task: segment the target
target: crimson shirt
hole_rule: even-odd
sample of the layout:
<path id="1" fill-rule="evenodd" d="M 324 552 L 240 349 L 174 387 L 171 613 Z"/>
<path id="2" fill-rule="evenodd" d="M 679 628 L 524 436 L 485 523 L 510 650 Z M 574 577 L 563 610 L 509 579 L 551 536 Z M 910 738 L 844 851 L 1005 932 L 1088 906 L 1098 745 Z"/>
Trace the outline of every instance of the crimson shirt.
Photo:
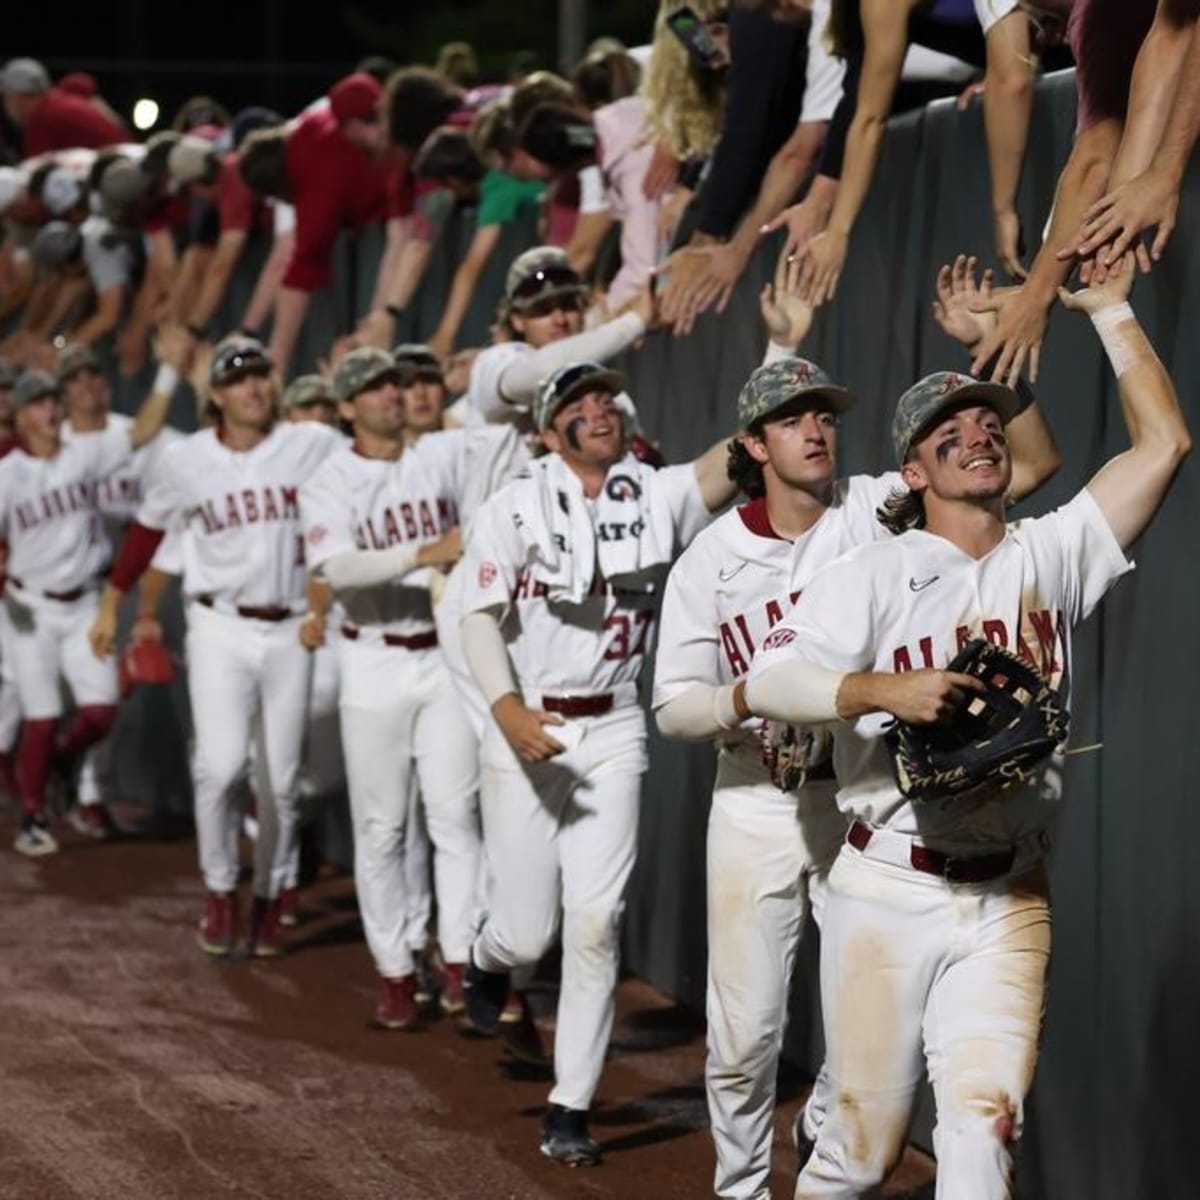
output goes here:
<path id="1" fill-rule="evenodd" d="M 235 151 L 223 156 L 217 181 L 217 203 L 219 222 L 221 232 L 240 231 L 250 231 L 260 223 L 262 204 L 260 195 L 245 183 L 237 168 L 238 155 Z"/>
<path id="2" fill-rule="evenodd" d="M 341 228 L 355 228 L 385 219 L 390 214 L 388 167 L 342 136 L 332 110 L 321 108 L 304 113 L 286 140 L 286 161 L 296 215 L 295 246 L 283 280 L 286 287 L 309 292 L 328 287 L 331 278 L 330 255 Z"/>
<path id="3" fill-rule="evenodd" d="M 98 149 L 127 141 L 126 131 L 107 117 L 89 100 L 65 91 L 58 87 L 51 87 L 32 110 L 23 132 L 23 153 L 26 158 L 53 151 L 80 147 Z"/>

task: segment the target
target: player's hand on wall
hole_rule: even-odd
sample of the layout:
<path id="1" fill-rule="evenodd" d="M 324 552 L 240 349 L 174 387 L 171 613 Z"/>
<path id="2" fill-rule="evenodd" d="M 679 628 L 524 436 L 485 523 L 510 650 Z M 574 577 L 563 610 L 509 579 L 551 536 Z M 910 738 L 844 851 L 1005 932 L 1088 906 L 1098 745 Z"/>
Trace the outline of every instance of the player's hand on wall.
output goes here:
<path id="1" fill-rule="evenodd" d="M 1165 172 L 1152 166 L 1139 176 L 1119 186 L 1092 205 L 1085 215 L 1079 235 L 1073 244 L 1058 252 L 1059 260 L 1095 255 L 1100 264 L 1110 268 L 1131 248 L 1136 253 L 1138 264 L 1143 273 L 1149 273 L 1152 264 L 1161 258 L 1176 223 L 1179 200 L 1178 184 Z M 1139 236 L 1143 231 L 1157 226 L 1157 232 L 1148 254 Z"/>
<path id="2" fill-rule="evenodd" d="M 981 281 L 976 278 L 977 259 L 959 254 L 952 265 L 943 265 L 937 274 L 936 285 L 937 297 L 933 303 L 933 314 L 939 326 L 947 335 L 963 344 L 972 352 L 985 338 L 994 333 L 998 322 L 997 313 L 990 311 L 976 311 L 973 306 L 990 303 L 993 289 L 993 279 L 991 270 L 984 270 Z"/>
<path id="3" fill-rule="evenodd" d="M 1072 292 L 1064 288 L 1059 290 L 1059 297 L 1065 308 L 1091 314 L 1101 309 L 1125 302 L 1131 293 L 1135 274 L 1135 256 L 1128 252 L 1123 258 L 1111 266 L 1104 281 L 1099 283 L 1095 278 L 1087 288 Z"/>
<path id="4" fill-rule="evenodd" d="M 565 748 L 545 731 L 546 726 L 564 725 L 563 717 L 525 706 L 515 694 L 509 693 L 496 701 L 492 708 L 492 713 L 506 739 L 519 757 L 529 762 L 545 761 L 563 752 Z"/>
<path id="5" fill-rule="evenodd" d="M 1030 382 L 1037 382 L 1041 347 L 1044 340 L 1052 298 L 1046 301 L 1027 284 L 994 289 L 971 304 L 972 312 L 997 313 L 998 322 L 995 330 L 975 349 L 971 372 L 976 376 L 995 355 L 995 363 L 990 379 L 1015 387 L 1024 367 L 1028 364 Z"/>
<path id="6" fill-rule="evenodd" d="M 785 259 L 803 255 L 812 239 L 824 230 L 827 210 L 810 198 L 791 206 L 761 228 L 763 234 L 773 232 L 783 227 L 787 228 L 787 237 L 780 256 Z"/>
<path id="7" fill-rule="evenodd" d="M 815 308 L 834 298 L 838 281 L 845 263 L 848 247 L 848 238 L 846 234 L 828 228 L 811 240 L 803 254 L 800 286 L 808 302 Z"/>
<path id="8" fill-rule="evenodd" d="M 801 294 L 799 286 L 800 260 L 781 256 L 777 262 L 774 283 L 765 285 L 760 297 L 760 309 L 771 340 L 779 345 L 795 349 L 801 344 L 811 328 L 814 311 Z"/>
<path id="9" fill-rule="evenodd" d="M 462 542 L 461 527 L 456 525 L 444 534 L 439 540 L 422 546 L 418 552 L 418 562 L 420 566 L 443 567 L 452 567 L 462 556 Z"/>

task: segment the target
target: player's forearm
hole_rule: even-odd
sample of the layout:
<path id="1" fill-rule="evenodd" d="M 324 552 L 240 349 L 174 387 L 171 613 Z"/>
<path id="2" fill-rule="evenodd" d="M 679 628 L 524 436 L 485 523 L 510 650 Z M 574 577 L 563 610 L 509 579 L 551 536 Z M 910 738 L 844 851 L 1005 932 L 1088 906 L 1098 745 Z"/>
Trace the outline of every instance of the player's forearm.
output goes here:
<path id="1" fill-rule="evenodd" d="M 520 695 L 503 636 L 496 618 L 490 612 L 478 611 L 464 615 L 461 622 L 461 639 L 464 656 L 489 708 L 508 695 Z"/>
<path id="2" fill-rule="evenodd" d="M 728 476 L 729 438 L 723 438 L 712 446 L 693 463 L 701 498 L 710 514 L 716 512 L 730 502 L 737 493 L 737 486 Z"/>
<path id="3" fill-rule="evenodd" d="M 311 575 L 306 584 L 306 600 L 308 612 L 322 619 L 326 618 L 332 606 L 334 595 L 332 586 L 325 580 Z"/>
<path id="4" fill-rule="evenodd" d="M 680 740 L 710 740 L 737 727 L 743 718 L 739 713 L 737 695 L 745 690 L 742 683 L 716 686 L 702 682 L 696 682 L 655 708 L 655 718 L 659 730 L 664 736 Z"/>
<path id="5" fill-rule="evenodd" d="M 118 603 L 122 594 L 129 592 L 150 565 L 155 553 L 165 534 L 165 530 L 152 528 L 135 521 L 130 526 L 124 538 L 119 556 L 111 571 L 109 581 L 105 589 L 105 597 L 114 592 Z"/>
<path id="6" fill-rule="evenodd" d="M 171 364 L 165 362 L 160 364 L 149 394 L 138 409 L 130 430 L 130 439 L 134 449 L 141 447 L 158 435 L 166 421 L 172 397 L 180 380 L 178 369 Z"/>
<path id="7" fill-rule="evenodd" d="M 150 567 L 143 573 L 138 590 L 136 620 L 157 620 L 163 596 L 172 577 L 165 572 Z M 118 599 L 122 593 L 117 592 Z"/>
<path id="8" fill-rule="evenodd" d="M 378 586 L 405 577 L 421 565 L 419 548 L 402 545 L 383 550 L 366 550 L 352 551 L 333 556 L 321 565 L 321 574 L 335 593 Z"/>
<path id="9" fill-rule="evenodd" d="M 844 711 L 841 692 L 850 681 L 860 678 L 818 668 L 795 660 L 777 662 L 764 668 L 752 668 L 744 690 L 745 704 L 754 715 L 802 725 L 818 724 L 861 714 L 856 710 L 863 701 L 861 684 L 852 684 L 846 698 Z M 860 711 L 874 711 L 873 705 Z"/>
<path id="10" fill-rule="evenodd" d="M 1057 472 L 1062 464 L 1061 454 L 1051 430 L 1036 400 L 1031 400 L 1021 412 L 1011 421 L 1006 429 L 1012 464 L 1012 475 L 1008 499 L 1014 505 L 1029 496 Z"/>

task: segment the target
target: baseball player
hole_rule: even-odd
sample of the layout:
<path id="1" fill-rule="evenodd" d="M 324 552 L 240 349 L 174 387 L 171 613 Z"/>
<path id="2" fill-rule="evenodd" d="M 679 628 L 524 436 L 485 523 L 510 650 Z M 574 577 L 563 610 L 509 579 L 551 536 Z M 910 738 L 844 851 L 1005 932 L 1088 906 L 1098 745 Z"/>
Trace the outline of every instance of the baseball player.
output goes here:
<path id="1" fill-rule="evenodd" d="M 447 392 L 444 374 L 440 360 L 426 345 L 414 343 L 403 343 L 393 350 L 393 360 L 401 371 L 401 392 L 406 443 L 413 444 L 426 433 L 442 430 L 444 426 L 444 410 Z"/>
<path id="2" fill-rule="evenodd" d="M 624 380 L 598 363 L 573 363 L 554 372 L 540 388 L 533 414 L 549 453 L 485 503 L 476 515 L 465 564 L 463 649 L 492 717 L 482 745 L 482 814 L 492 883 L 488 916 L 473 947 L 465 991 L 469 1021 L 483 1033 L 496 1032 L 514 968 L 536 963 L 554 938 L 562 914 L 563 963 L 554 1055 L 555 1080 L 540 1147 L 545 1154 L 568 1165 L 596 1164 L 600 1153 L 588 1130 L 588 1110 L 600 1076 L 612 1022 L 622 893 L 634 862 L 641 775 L 645 769 L 645 724 L 636 689 L 656 618 L 657 592 L 672 556 L 732 495 L 722 442 L 691 464 L 656 471 L 630 454 L 624 417 L 615 404 Z"/>
<path id="3" fill-rule="evenodd" d="M 474 922 L 480 852 L 475 742 L 439 653 L 429 591 L 431 569 L 453 564 L 461 553 L 457 508 L 461 487 L 461 433 L 426 434 L 415 446 L 405 446 L 399 369 L 388 352 L 362 347 L 348 354 L 335 372 L 334 385 L 343 417 L 354 424 L 354 444 L 335 453 L 301 490 L 309 567 L 332 588 L 346 612 L 338 643 L 341 678 L 340 714 L 355 838 L 355 876 L 364 931 L 382 983 L 374 1020 L 385 1029 L 405 1029 L 418 1021 L 417 980 L 412 951 L 406 939 L 405 875 L 399 851 L 408 821 L 411 776 L 416 773 L 433 847 L 439 939 L 445 963 L 444 1002 L 458 998 Z"/>
<path id="4" fill-rule="evenodd" d="M 115 663 L 97 663 L 87 651 L 86 634 L 96 612 L 100 576 L 109 555 L 97 505 L 97 483 L 129 460 L 135 450 L 149 442 L 162 427 L 179 374 L 176 366 L 162 363 L 151 392 L 131 423 L 63 441 L 59 381 L 42 371 L 26 371 L 12 393 L 18 443 L 0 462 L 0 521 L 7 533 L 7 576 L 4 605 L 7 632 L 4 640 L 23 720 L 18 749 L 18 776 L 23 815 L 13 848 L 31 857 L 53 853 L 59 848 L 45 820 L 45 787 L 54 756 L 74 762 L 109 731 L 115 718 L 118 690 Z M 63 706 L 60 682 L 65 679 L 76 707 L 69 724 L 59 729 Z"/>
<path id="5" fill-rule="evenodd" d="M 892 717 L 918 725 L 946 718 L 981 686 L 975 678 L 941 669 L 968 639 L 982 636 L 1019 654 L 1065 695 L 1070 683 L 1070 628 L 1092 611 L 1112 584 L 1132 567 L 1125 553 L 1153 517 L 1191 443 L 1170 381 L 1126 301 L 1134 268 L 1129 255 L 1118 278 L 1062 300 L 1090 315 L 1114 366 L 1132 446 L 1108 462 L 1069 503 L 1041 518 L 1005 525 L 1004 500 L 1013 472 L 1005 431 L 1018 403 L 1009 389 L 944 371 L 924 379 L 900 397 L 892 437 L 907 491 L 888 503 L 888 523 L 900 536 L 860 547 L 816 574 L 753 661 L 744 695 L 749 711 L 802 726 L 833 722 L 839 805 L 852 824 L 828 879 L 821 966 L 831 1105 L 796 1187 L 797 1198 L 861 1196 L 879 1184 L 902 1147 L 924 1055 L 937 1103 L 938 1198 L 998 1200 L 1011 1196 L 1012 1155 L 1037 1057 L 1050 949 L 1050 913 L 1044 860 L 1047 825 L 1056 810 L 1061 760 L 1006 788 L 911 803 L 897 787 L 882 732 Z"/>
<path id="6" fill-rule="evenodd" d="M 183 587 L 186 601 L 188 681 L 195 735 L 193 767 L 197 833 L 207 900 L 197 939 L 204 952 L 229 955 L 237 941 L 238 813 L 230 792 L 244 774 L 255 717 L 260 718 L 268 787 L 259 798 L 253 905 L 247 948 L 255 956 L 270 957 L 283 953 L 279 905 L 295 838 L 297 782 L 309 694 L 311 656 L 298 640 L 306 608 L 304 551 L 298 489 L 343 439 L 319 422 L 277 422 L 271 360 L 263 346 L 253 339 L 233 336 L 218 346 L 208 367 L 212 401 L 218 413 L 217 423 L 168 448 L 112 572 L 91 635 L 93 650 L 102 658 L 114 647 L 117 606 L 150 562 L 169 525 L 183 521 Z"/>
<path id="7" fill-rule="evenodd" d="M 738 401 L 740 436 L 730 446 L 729 474 L 751 498 L 698 535 L 671 569 L 664 598 L 655 670 L 654 707 L 661 732 L 671 737 L 715 739 L 720 749 L 708 831 L 708 1102 L 717 1157 L 716 1196 L 768 1199 L 776 1071 L 785 1028 L 791 973 L 809 902 L 820 921 L 823 877 L 845 836 L 845 819 L 837 812 L 829 736 L 776 723 L 741 722 L 733 709 L 735 686 L 744 679 L 756 651 L 817 570 L 851 548 L 888 536 L 875 514 L 891 492 L 903 486 L 898 473 L 836 479 L 837 417 L 853 400 L 817 366 L 793 356 L 813 319 L 795 284 L 797 268 L 781 262 L 774 286 L 763 297 L 763 314 L 772 335 L 765 363 L 752 374 Z M 939 273 L 937 316 L 945 331 L 971 347 L 990 330 L 994 318 L 969 312 L 977 293 L 973 262 L 962 257 Z M 1012 444 L 1021 464 L 1010 495 L 1017 500 L 1057 466 L 1053 444 L 1035 404 L 1014 420 Z M 797 1123 L 797 1145 L 811 1145 L 827 1103 L 823 1073 Z"/>

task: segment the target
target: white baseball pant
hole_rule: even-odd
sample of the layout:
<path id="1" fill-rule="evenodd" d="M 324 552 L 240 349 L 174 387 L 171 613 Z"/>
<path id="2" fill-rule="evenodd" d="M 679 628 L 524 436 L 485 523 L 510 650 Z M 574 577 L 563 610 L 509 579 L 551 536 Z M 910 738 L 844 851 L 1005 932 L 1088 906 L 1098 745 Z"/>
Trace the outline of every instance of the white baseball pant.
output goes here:
<path id="1" fill-rule="evenodd" d="M 641 708 L 630 704 L 595 718 L 574 718 L 547 731 L 568 749 L 550 761 L 533 764 L 522 762 L 493 725 L 483 743 L 481 804 L 491 881 L 488 917 L 473 948 L 474 963 L 485 971 L 501 972 L 535 964 L 554 941 L 561 910 L 563 954 L 555 1043 L 555 1085 L 549 1101 L 569 1108 L 587 1110 L 598 1085 L 612 1028 L 624 890 L 635 861 L 641 779 L 646 768 L 645 721 Z"/>
<path id="2" fill-rule="evenodd" d="M 413 974 L 413 953 L 407 935 L 409 917 L 405 868 L 401 853 L 409 822 L 411 778 L 415 772 L 434 853 L 434 877 L 438 908 L 438 936 L 446 962 L 465 963 L 476 918 L 476 900 L 481 848 L 477 806 L 478 770 L 476 743 L 437 648 L 413 651 L 386 646 L 361 633 L 357 641 L 342 640 L 339 646 L 342 686 L 340 708 L 355 846 L 355 878 L 365 935 L 378 972 L 388 979 Z"/>
<path id="3" fill-rule="evenodd" d="M 10 755 L 15 752 L 19 735 L 22 716 L 14 663 L 14 651 L 12 647 L 13 632 L 8 614 L 8 605 L 0 600 L 0 753 Z"/>
<path id="4" fill-rule="evenodd" d="M 934 1147 L 938 1162 L 936 1197 L 941 1200 L 1007 1200 L 1011 1195 L 1011 1144 L 1020 1136 L 1024 1098 L 1031 1083 L 1037 1059 L 1051 941 L 1051 921 L 1046 877 L 1037 846 L 1019 856 L 1015 874 L 984 885 L 953 884 L 905 865 L 910 839 L 876 831 L 865 854 L 846 844 L 829 874 L 822 939 L 821 984 L 831 1101 L 813 1154 L 796 1182 L 795 1200 L 859 1197 L 879 1184 L 902 1150 L 924 1058 L 938 1105 Z"/>
<path id="5" fill-rule="evenodd" d="M 298 642 L 299 617 L 276 622 L 245 618 L 194 602 L 188 605 L 186 644 L 189 689 L 194 729 L 193 769 L 197 833 L 202 874 L 210 892 L 234 891 L 238 875 L 238 836 L 241 814 L 232 792 L 245 776 L 257 719 L 264 753 L 254 779 L 264 781 L 257 794 L 258 835 L 255 850 L 255 895 L 272 900 L 283 890 L 296 839 L 298 781 L 312 669 L 311 654 Z"/>
<path id="6" fill-rule="evenodd" d="M 413 954 L 424 952 L 428 945 L 430 924 L 433 912 L 433 892 L 431 884 L 432 852 L 420 790 L 414 772 L 410 780 L 408 810 L 401 853 L 405 886 L 404 938 Z M 476 920 L 472 917 L 472 928 Z"/>
<path id="7" fill-rule="evenodd" d="M 491 724 L 490 711 L 467 663 L 462 649 L 460 624 L 463 616 L 462 602 L 467 570 L 464 560 L 460 560 L 450 572 L 435 609 L 435 617 L 438 633 L 440 650 L 477 740 L 482 741 L 486 730 Z"/>
<path id="8" fill-rule="evenodd" d="M 732 755 L 721 754 L 709 818 L 707 844 L 708 967 L 706 1091 L 717 1160 L 714 1194 L 734 1200 L 768 1200 L 777 1070 L 787 1021 L 791 977 L 810 902 L 819 926 L 823 908 L 824 878 L 845 836 L 846 822 L 834 803 L 834 784 L 816 783 L 797 794 L 782 792 Z M 827 1080 L 823 1070 L 815 1085 L 808 1115 L 819 1120 Z"/>

